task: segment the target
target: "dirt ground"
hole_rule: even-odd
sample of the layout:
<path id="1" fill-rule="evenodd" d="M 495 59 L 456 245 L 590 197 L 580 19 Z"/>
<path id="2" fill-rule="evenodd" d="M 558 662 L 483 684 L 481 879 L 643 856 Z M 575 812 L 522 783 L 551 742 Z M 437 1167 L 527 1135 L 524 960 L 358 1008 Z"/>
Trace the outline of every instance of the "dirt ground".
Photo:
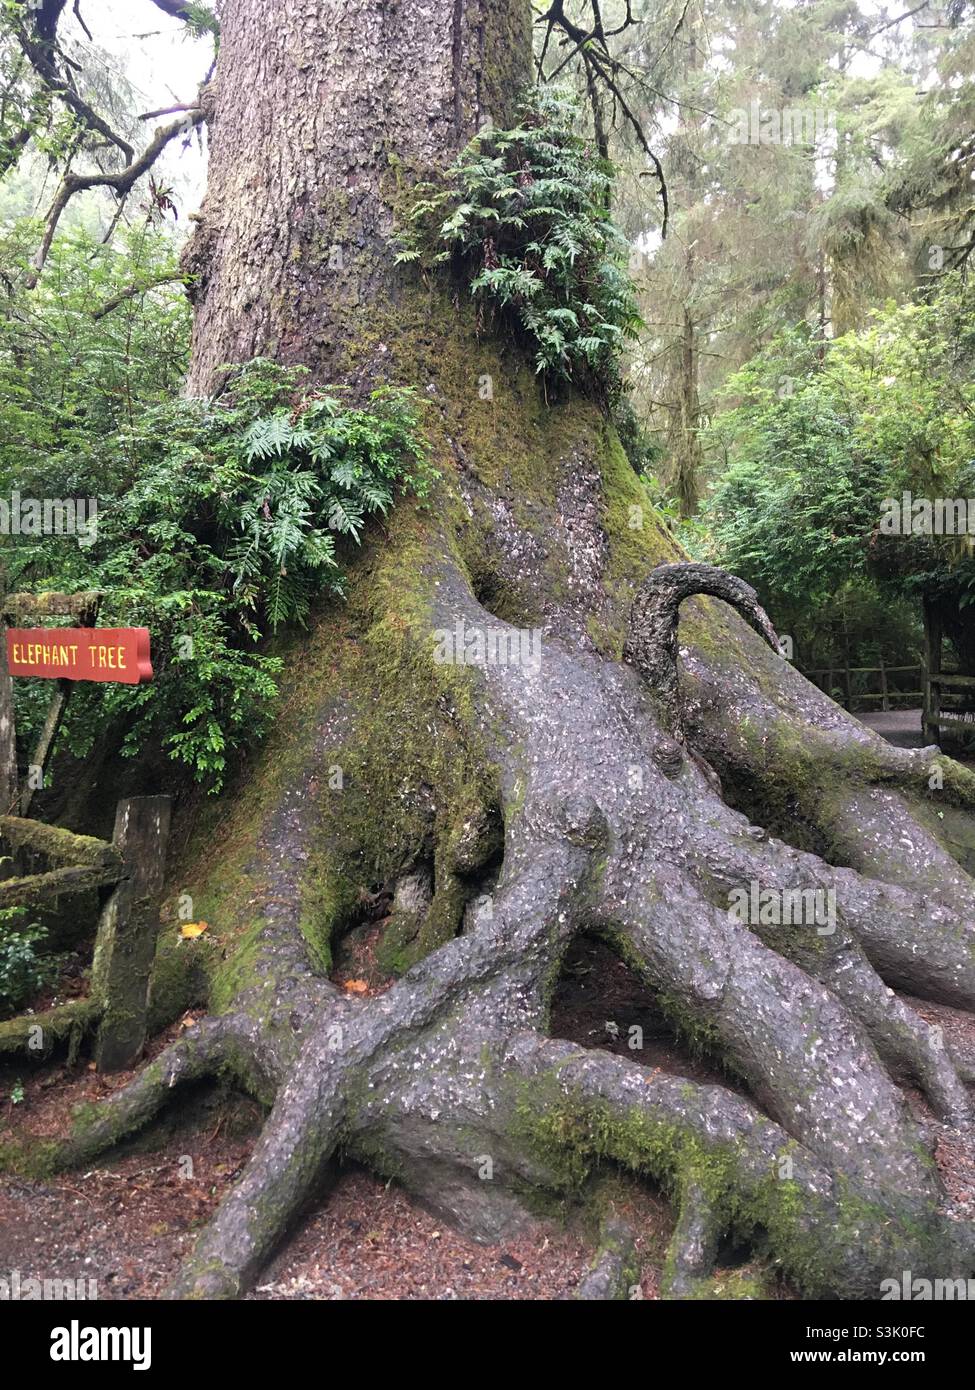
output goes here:
<path id="1" fill-rule="evenodd" d="M 100 1299 L 151 1299 L 159 1295 L 224 1193 L 240 1173 L 256 1137 L 259 1116 L 255 1106 L 202 1092 L 181 1103 L 177 1116 L 129 1149 L 91 1168 L 44 1181 L 0 1179 L 0 1279 L 17 1269 L 23 1277 L 95 1280 Z M 491 1299 L 546 1300 L 571 1298 L 594 1256 L 594 1229 L 571 1217 L 564 1227 L 540 1224 L 527 1235 L 490 1248 L 459 1236 L 405 1195 L 352 1164 L 333 1172 L 249 1297 L 253 1299 Z M 734 1083 L 687 1053 L 657 1013 L 645 989 L 604 946 L 583 938 L 569 957 L 553 1009 L 552 1032 L 586 1046 L 606 1048 L 650 1066 L 728 1085 Z M 6 1067 L 0 1074 L 0 1137 L 17 1132 L 49 1137 L 63 1131 L 74 1104 L 109 1094 L 129 1080 L 127 1074 L 99 1077 L 84 1058 L 72 1071 L 60 1066 L 26 1075 Z M 629 1219 L 639 1237 L 642 1297 L 655 1299 L 673 1218 L 666 1200 L 623 1174 L 607 1174 L 603 1198 Z M 971 1136 L 948 1134 L 936 1125 L 916 1093 L 909 1094 L 938 1158 L 957 1216 L 975 1216 L 975 1144 Z M 925 1013 L 966 1045 L 975 1049 L 975 1019 L 924 1004 Z M 151 1047 L 158 1051 L 179 1027 L 195 1026 L 190 1015 Z M 729 1270 L 749 1255 L 729 1250 L 724 1261 Z M 772 1297 L 791 1297 L 785 1287 L 769 1290 Z"/>

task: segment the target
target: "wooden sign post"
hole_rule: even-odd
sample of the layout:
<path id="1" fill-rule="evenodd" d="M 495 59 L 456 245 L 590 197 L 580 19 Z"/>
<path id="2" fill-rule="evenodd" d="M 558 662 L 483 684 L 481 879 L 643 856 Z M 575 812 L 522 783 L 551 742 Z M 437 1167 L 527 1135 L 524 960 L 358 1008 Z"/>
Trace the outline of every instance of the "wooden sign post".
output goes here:
<path id="1" fill-rule="evenodd" d="M 18 791 L 16 739 L 12 680 L 7 669 L 5 643 L 0 640 L 0 813 L 8 813 L 14 809 Z M 6 570 L 0 564 L 0 639 L 2 638 L 6 615 Z"/>
<path id="2" fill-rule="evenodd" d="M 99 594 L 0 595 L 0 815 L 7 838 L 37 842 L 38 836 L 58 846 L 62 840 L 80 846 L 85 839 L 27 819 L 33 792 L 42 779 L 74 683 L 78 681 L 113 682 L 135 685 L 152 678 L 149 632 L 147 628 L 96 628 Z M 141 1053 L 146 1035 L 148 989 L 155 952 L 171 810 L 169 796 L 129 798 L 118 805 L 112 846 L 86 840 L 97 852 L 91 864 L 69 864 L 44 875 L 7 882 L 0 897 L 13 905 L 25 898 L 31 902 L 98 882 L 115 884 L 100 919 L 92 968 L 92 996 L 87 1010 L 99 1020 L 95 1059 L 99 1072 L 129 1068 Z M 32 775 L 19 797 L 12 685 L 12 677 L 52 679 L 57 686 L 30 763 Z M 75 618 L 75 626 L 63 628 L 7 626 L 7 622 L 62 615 Z M 18 805 L 20 820 L 3 814 Z"/>
<path id="3" fill-rule="evenodd" d="M 75 680 L 135 684 L 152 678 L 148 628 L 101 629 L 94 627 L 100 598 L 97 592 L 74 594 L 7 595 L 0 604 L 0 810 L 28 816 L 33 794 L 42 780 Z M 49 678 L 57 682 L 40 735 L 30 760 L 31 776 L 18 796 L 15 729 L 11 677 Z M 7 623 L 41 616 L 74 616 L 76 625 L 69 628 L 6 627 Z"/>
<path id="4" fill-rule="evenodd" d="M 99 925 L 92 969 L 92 992 L 105 1001 L 96 1041 L 95 1056 L 98 1072 L 129 1069 L 139 1057 L 146 1039 L 149 985 L 156 947 L 172 803 L 167 795 L 129 798 L 118 803 L 112 845 L 121 853 L 124 877 L 119 881 L 104 908 Z"/>
<path id="5" fill-rule="evenodd" d="M 12 681 L 7 668 L 5 643 L 0 643 L 0 812 L 6 813 L 13 809 L 18 790 L 16 740 Z"/>

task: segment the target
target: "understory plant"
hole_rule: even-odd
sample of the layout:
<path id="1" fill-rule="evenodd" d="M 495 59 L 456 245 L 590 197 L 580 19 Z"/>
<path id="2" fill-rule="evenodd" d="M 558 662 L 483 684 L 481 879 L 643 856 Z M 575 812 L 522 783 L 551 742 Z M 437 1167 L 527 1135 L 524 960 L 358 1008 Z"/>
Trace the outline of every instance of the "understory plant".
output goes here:
<path id="1" fill-rule="evenodd" d="M 414 262 L 428 268 L 449 263 L 468 286 L 482 316 L 497 318 L 530 344 L 537 372 L 551 379 L 593 380 L 614 392 L 618 381 L 616 362 L 625 339 L 635 336 L 641 322 L 633 287 L 626 269 L 630 247 L 609 211 L 614 169 L 585 134 L 581 107 L 569 97 L 536 89 L 522 102 L 520 123 L 511 130 L 484 129 L 472 140 L 438 181 L 420 183 L 399 241 L 398 262 Z"/>
<path id="2" fill-rule="evenodd" d="M 46 936 L 45 929 L 36 923 L 28 922 L 26 909 L 22 907 L 0 908 L 0 1017 L 4 1017 L 24 1006 L 50 981 L 55 965 L 51 958 L 43 959 L 39 950 Z"/>
<path id="3" fill-rule="evenodd" d="M 88 546 L 59 536 L 20 538 L 6 550 L 9 588 L 101 591 L 100 624 L 149 627 L 155 679 L 144 685 L 80 686 L 69 708 L 64 738 L 79 757 L 112 722 L 121 730 L 123 754 L 132 755 L 157 745 L 215 791 L 223 782 L 229 754 L 263 736 L 271 719 L 281 661 L 268 650 L 266 639 L 284 626 L 305 623 L 316 595 L 343 593 L 346 566 L 370 515 L 387 512 L 398 493 L 425 495 L 434 476 L 419 426 L 419 405 L 410 389 L 382 388 L 355 406 L 337 390 L 309 390 L 305 371 L 258 360 L 237 371 L 220 400 L 176 399 L 148 408 L 111 440 L 101 440 L 97 477 L 117 479 L 113 497 L 99 487 L 96 536 Z M 25 734 L 41 719 L 47 696 L 43 681 L 18 682 L 18 728 Z M 62 495 L 67 460 L 56 456 L 37 463 L 29 487 L 35 496 Z"/>

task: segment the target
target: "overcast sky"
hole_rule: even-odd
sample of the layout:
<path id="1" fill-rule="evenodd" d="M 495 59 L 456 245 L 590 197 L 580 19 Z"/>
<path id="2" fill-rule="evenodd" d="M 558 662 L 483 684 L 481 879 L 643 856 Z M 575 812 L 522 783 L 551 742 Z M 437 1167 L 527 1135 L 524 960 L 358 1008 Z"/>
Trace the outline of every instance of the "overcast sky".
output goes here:
<path id="1" fill-rule="evenodd" d="M 212 59 L 212 42 L 208 39 L 191 40 L 183 23 L 168 16 L 148 0 L 81 0 L 81 12 L 97 47 L 109 56 L 110 63 L 135 91 L 142 110 L 152 110 L 193 99 Z M 174 142 L 163 164 L 165 181 L 178 190 L 181 218 L 198 206 L 205 184 L 205 157 L 196 138 L 188 151 Z M 63 33 L 86 48 L 89 42 L 73 17 Z"/>

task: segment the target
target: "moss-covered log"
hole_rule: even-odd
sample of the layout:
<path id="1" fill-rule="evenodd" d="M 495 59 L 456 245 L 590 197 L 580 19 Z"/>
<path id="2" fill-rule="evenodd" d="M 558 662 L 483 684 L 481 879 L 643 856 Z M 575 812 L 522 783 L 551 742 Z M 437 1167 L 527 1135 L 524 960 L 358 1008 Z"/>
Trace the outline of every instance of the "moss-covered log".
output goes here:
<path id="1" fill-rule="evenodd" d="M 99 1000 L 83 999 L 71 1001 L 51 1009 L 2 1021 L 0 1025 L 0 1055 L 27 1060 L 40 1060 L 47 1057 L 59 1046 L 66 1045 L 69 1057 L 75 1056 L 84 1038 L 97 1022 L 101 1013 Z"/>
<path id="2" fill-rule="evenodd" d="M 109 842 L 70 831 L 38 820 L 7 815 L 0 817 L 0 838 L 16 851 L 28 851 L 44 856 L 52 863 L 114 873 L 116 880 L 121 873 L 122 859 L 120 851 Z"/>
<path id="3" fill-rule="evenodd" d="M 20 593 L 4 595 L 0 601 L 0 613 L 12 625 L 20 624 L 43 618 L 58 616 L 72 617 L 82 626 L 93 622 L 101 599 L 101 594 L 95 590 L 69 594 L 44 591 L 36 594 Z"/>

